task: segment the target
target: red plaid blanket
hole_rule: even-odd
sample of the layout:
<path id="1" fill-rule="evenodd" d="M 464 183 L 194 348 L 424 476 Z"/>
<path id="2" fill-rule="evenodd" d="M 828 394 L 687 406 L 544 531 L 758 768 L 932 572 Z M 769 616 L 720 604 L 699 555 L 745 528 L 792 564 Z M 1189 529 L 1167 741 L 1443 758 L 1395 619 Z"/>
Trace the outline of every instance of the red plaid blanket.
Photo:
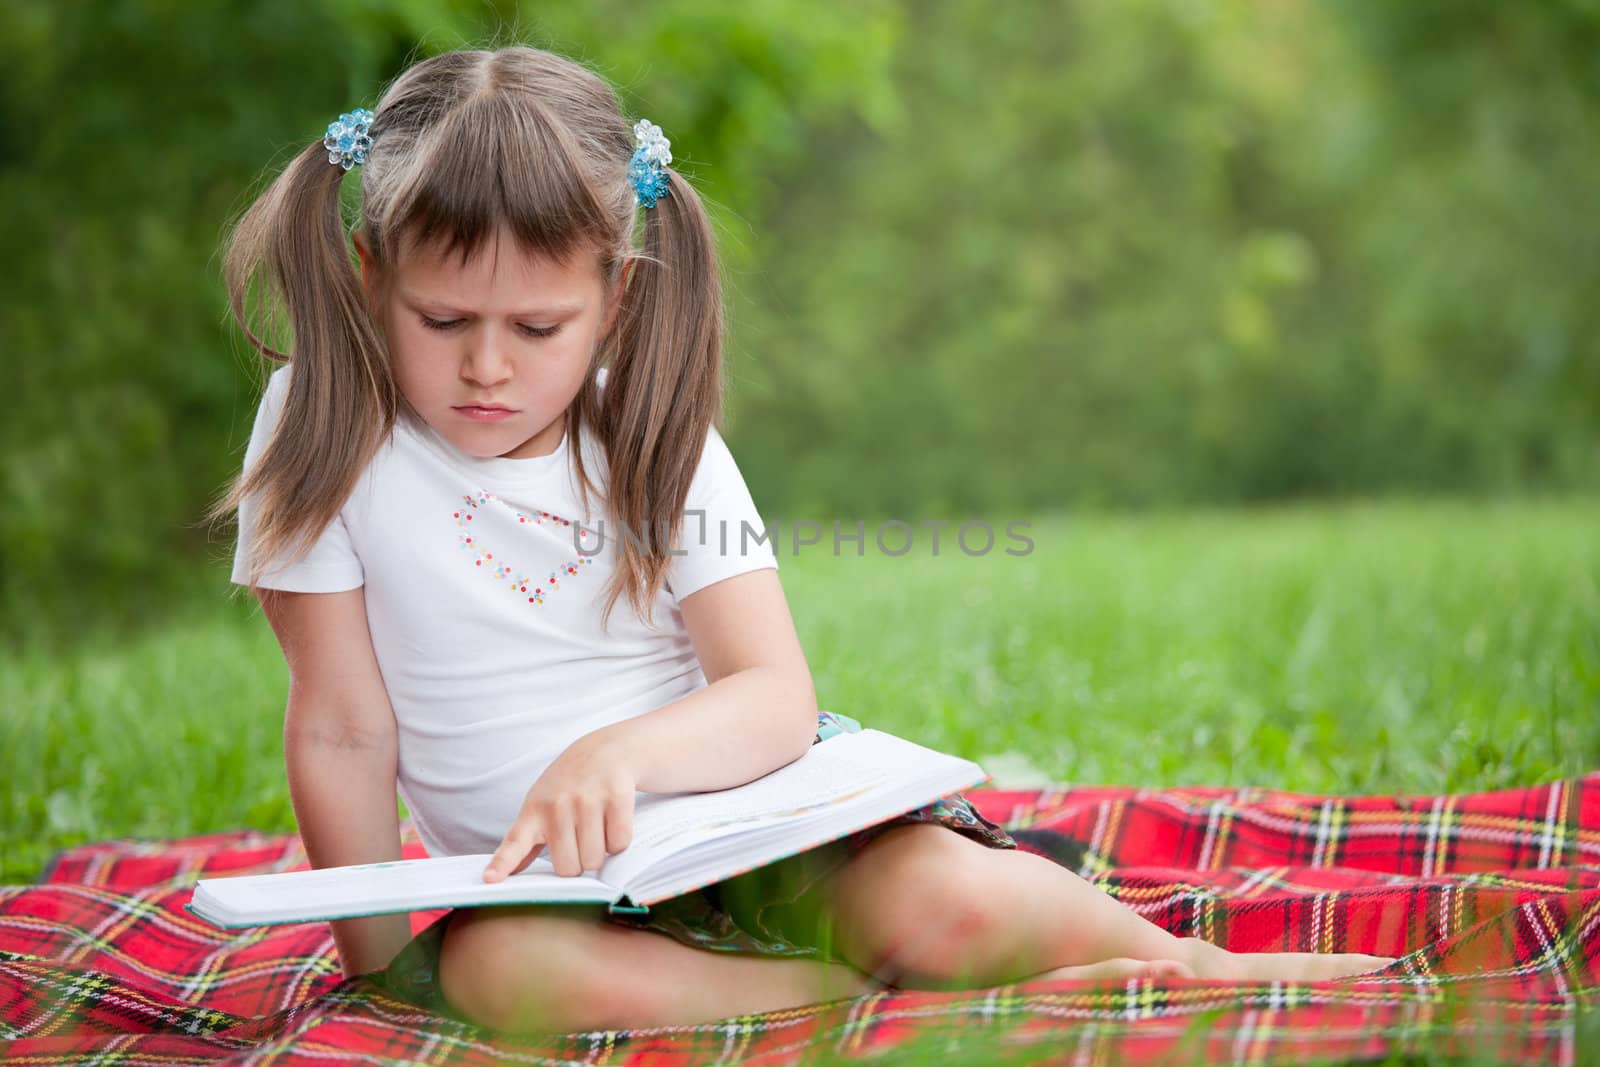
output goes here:
<path id="1" fill-rule="evenodd" d="M 90 1057 L 125 1064 L 211 1062 L 321 1063 L 351 1059 L 470 1063 L 500 1060 L 620 1064 L 785 1064 L 923 1051 L 949 1062 L 1178 1062 L 1288 1063 L 1313 1058 L 1352 1060 L 1435 1052 L 1483 1055 L 1514 1062 L 1580 1063 L 1600 1053 L 1600 1030 L 1587 1015 L 1600 994 L 1600 771 L 1575 780 L 1469 796 L 1316 796 L 1263 790 L 1083 788 L 1036 791 L 972 790 L 967 797 L 1029 849 L 1075 868 L 1158 924 L 1238 949 L 1347 950 L 1406 956 L 1379 975 L 1301 985 L 1197 980 L 1027 983 L 959 992 L 900 991 L 704 1025 L 511 1039 L 417 1011 L 362 977 L 342 981 L 325 923 L 219 931 L 181 909 L 198 875 L 291 869 L 306 862 L 297 837 L 246 832 L 167 841 L 114 841 L 60 853 L 38 885 L 0 888 L 0 1060 L 32 1064 L 77 1062 Z M 423 854 L 407 828 L 407 855 Z M 416 930 L 441 913 L 415 914 Z"/>

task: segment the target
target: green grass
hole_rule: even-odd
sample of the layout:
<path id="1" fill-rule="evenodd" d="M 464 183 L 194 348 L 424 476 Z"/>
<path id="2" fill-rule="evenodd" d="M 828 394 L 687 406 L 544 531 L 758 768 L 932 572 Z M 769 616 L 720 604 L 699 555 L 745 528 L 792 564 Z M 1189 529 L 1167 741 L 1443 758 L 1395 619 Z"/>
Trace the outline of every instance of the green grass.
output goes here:
<path id="1" fill-rule="evenodd" d="M 1033 520 L 1031 554 L 964 556 L 946 535 L 935 558 L 924 540 L 902 558 L 874 554 L 869 523 L 867 557 L 833 556 L 827 544 L 780 552 L 780 572 L 824 706 L 931 746 L 980 760 L 1001 785 L 1060 783 L 1239 784 L 1346 792 L 1452 792 L 1539 782 L 1600 767 L 1600 500 L 1391 503 L 1129 516 L 1063 516 Z M 0 657 L 0 701 L 9 774 L 0 796 L 0 874 L 8 884 L 31 880 L 57 848 L 110 837 L 165 837 L 247 827 L 288 831 L 294 824 L 282 767 L 280 729 L 287 679 L 279 648 L 251 599 L 228 601 L 225 572 L 211 564 L 196 577 L 204 593 L 134 640 L 90 639 L 72 651 L 16 650 Z"/>

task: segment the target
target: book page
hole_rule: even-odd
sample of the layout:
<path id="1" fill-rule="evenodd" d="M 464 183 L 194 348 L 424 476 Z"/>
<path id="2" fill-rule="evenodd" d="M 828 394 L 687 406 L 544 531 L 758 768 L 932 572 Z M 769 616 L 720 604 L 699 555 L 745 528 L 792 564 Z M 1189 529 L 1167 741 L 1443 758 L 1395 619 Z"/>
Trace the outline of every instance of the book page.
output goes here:
<path id="1" fill-rule="evenodd" d="M 636 803 L 633 841 L 627 849 L 607 859 L 598 874 L 607 883 L 625 889 L 631 877 L 669 855 L 706 841 L 781 822 L 818 816 L 830 810 L 867 802 L 895 786 L 962 760 L 880 731 L 866 729 L 860 732 L 837 735 L 813 746 L 803 757 L 755 781 L 725 790 L 697 793 L 643 794 Z"/>
<path id="2" fill-rule="evenodd" d="M 976 764 L 870 728 L 815 744 L 799 759 L 753 782 L 721 791 L 641 795 L 636 802 L 633 843 L 603 864 L 599 876 L 560 877 L 545 854 L 520 873 L 492 885 L 480 880 L 490 854 L 408 860 L 265 875 L 218 876 L 197 882 L 189 910 L 219 925 L 232 927 L 317 920 L 439 907 L 541 902 L 614 903 L 629 887 L 650 889 L 654 901 L 777 858 L 970 785 L 986 777 Z"/>
<path id="3" fill-rule="evenodd" d="M 591 876 L 569 878 L 557 875 L 547 860 L 535 861 L 527 870 L 497 883 L 482 883 L 481 874 L 492 854 L 485 854 L 397 861 L 261 875 L 218 877 L 199 881 L 192 902 L 195 912 L 223 927 L 313 920 L 460 905 L 547 902 L 610 902 L 618 892 Z"/>

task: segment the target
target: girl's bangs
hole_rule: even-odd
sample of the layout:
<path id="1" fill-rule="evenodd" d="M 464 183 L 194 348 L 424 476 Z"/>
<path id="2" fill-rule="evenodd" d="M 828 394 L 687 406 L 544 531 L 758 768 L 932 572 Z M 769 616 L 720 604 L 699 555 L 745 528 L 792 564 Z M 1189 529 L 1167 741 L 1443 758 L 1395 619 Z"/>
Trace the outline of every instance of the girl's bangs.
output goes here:
<path id="1" fill-rule="evenodd" d="M 441 119 L 435 135 L 421 143 L 413 179 L 391 208 L 388 230 L 398 239 L 397 251 L 437 247 L 444 256 L 457 251 L 463 264 L 504 227 L 524 250 L 564 263 L 580 249 L 609 246 L 611 223 L 576 150 L 535 100 L 503 93 L 485 93 L 469 101 Z"/>

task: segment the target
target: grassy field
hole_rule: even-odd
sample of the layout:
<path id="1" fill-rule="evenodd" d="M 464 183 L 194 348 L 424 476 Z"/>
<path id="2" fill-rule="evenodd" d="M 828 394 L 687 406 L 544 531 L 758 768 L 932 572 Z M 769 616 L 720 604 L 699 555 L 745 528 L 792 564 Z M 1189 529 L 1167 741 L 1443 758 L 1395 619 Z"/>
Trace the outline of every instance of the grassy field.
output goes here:
<path id="1" fill-rule="evenodd" d="M 1062 515 L 1033 521 L 1030 555 L 966 557 L 949 542 L 892 558 L 869 553 L 835 558 L 825 545 L 780 552 L 780 570 L 824 706 L 931 746 L 979 760 L 1003 787 L 1040 783 L 1239 784 L 1347 792 L 1474 790 L 1537 782 L 1600 767 L 1600 500 L 1359 504 L 1141 516 Z M 294 824 L 282 768 L 280 728 L 287 678 L 277 645 L 251 599 L 228 601 L 226 573 L 214 565 L 197 573 L 197 598 L 135 640 L 90 639 L 72 652 L 18 651 L 0 657 L 0 700 L 8 774 L 0 796 L 0 873 L 8 884 L 32 880 L 52 852 L 70 844 L 113 837 L 166 837 L 246 827 L 289 830 Z"/>

